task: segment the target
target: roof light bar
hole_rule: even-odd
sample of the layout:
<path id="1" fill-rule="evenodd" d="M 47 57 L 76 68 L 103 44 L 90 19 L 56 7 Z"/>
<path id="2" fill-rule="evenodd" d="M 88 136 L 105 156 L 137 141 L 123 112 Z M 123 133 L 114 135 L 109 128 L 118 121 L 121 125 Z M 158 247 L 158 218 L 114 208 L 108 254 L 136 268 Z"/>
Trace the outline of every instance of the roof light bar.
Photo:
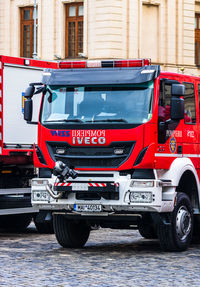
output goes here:
<path id="1" fill-rule="evenodd" d="M 104 61 L 98 60 L 78 61 L 72 61 L 60 62 L 59 64 L 59 68 L 62 69 L 69 69 L 88 68 L 116 68 L 123 67 L 121 68 L 136 67 L 142 67 L 151 65 L 151 60 L 149 59 L 136 59 L 132 60 L 102 60 Z"/>
<path id="2" fill-rule="evenodd" d="M 118 60 L 114 61 L 114 67 L 140 67 L 147 66 L 151 65 L 151 60 L 149 59 L 138 59 L 136 60 L 121 60 L 123 61 Z"/>
<path id="3" fill-rule="evenodd" d="M 86 68 L 86 61 L 67 61 L 65 62 L 60 62 L 59 64 L 59 68 L 64 69 L 71 69 L 82 68 Z"/>
<path id="4" fill-rule="evenodd" d="M 88 60 L 87 63 L 87 67 L 90 68 L 99 68 L 97 67 L 101 68 L 102 67 L 102 63 L 101 60 Z"/>

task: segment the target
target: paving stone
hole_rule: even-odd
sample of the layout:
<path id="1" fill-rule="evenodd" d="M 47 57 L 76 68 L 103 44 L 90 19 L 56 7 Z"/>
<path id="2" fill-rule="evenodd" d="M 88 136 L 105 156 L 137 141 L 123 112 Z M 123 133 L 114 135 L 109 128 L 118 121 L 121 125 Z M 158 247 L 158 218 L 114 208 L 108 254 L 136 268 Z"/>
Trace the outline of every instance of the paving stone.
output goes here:
<path id="1" fill-rule="evenodd" d="M 16 234 L 0 233 L 0 286 L 13 287 L 27 286 L 44 287 L 109 287 L 157 287 L 179 287 L 190 286 L 195 287 L 200 286 L 199 266 L 200 252 L 200 245 L 194 243 L 186 252 L 176 253 L 165 253 L 160 250 L 159 242 L 156 240 L 147 240 L 142 238 L 137 231 L 127 230 L 119 230 L 101 229 L 92 231 L 89 239 L 86 245 L 83 249 L 65 249 L 59 246 L 54 235 L 39 235 L 32 224 L 24 234 Z"/>

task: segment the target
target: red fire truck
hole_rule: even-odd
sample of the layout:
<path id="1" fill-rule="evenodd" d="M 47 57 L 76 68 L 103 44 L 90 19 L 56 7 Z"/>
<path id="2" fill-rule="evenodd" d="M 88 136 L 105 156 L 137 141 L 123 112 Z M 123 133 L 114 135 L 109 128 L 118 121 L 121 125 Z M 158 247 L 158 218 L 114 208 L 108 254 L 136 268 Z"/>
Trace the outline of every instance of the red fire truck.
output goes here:
<path id="1" fill-rule="evenodd" d="M 97 225 L 103 228 L 133 229 L 137 228 L 144 238 L 158 238 L 162 249 L 166 251 L 183 251 L 188 247 L 194 233 L 198 233 L 200 209 L 199 186 L 200 168 L 200 111 L 199 104 L 200 78 L 181 74 L 160 71 L 160 66 L 150 64 L 150 60 L 146 59 L 135 60 L 60 62 L 59 69 L 45 69 L 41 86 L 31 83 L 26 92 L 25 113 L 25 119 L 30 123 L 32 118 L 32 97 L 35 92 L 43 94 L 38 126 L 38 141 L 34 148 L 34 164 L 39 170 L 39 177 L 32 180 L 32 205 L 41 210 L 53 213 L 54 229 L 57 240 L 64 247 L 81 247 L 87 242 L 92 225 Z"/>
<path id="2" fill-rule="evenodd" d="M 22 230 L 27 227 L 34 216 L 35 222 L 39 231 L 50 231 L 51 227 L 50 222 L 46 223 L 43 219 L 48 215 L 43 212 L 39 214 L 37 209 L 33 208 L 31 204 L 31 193 L 30 182 L 35 173 L 33 162 L 33 144 L 37 139 L 37 130 L 38 114 L 40 101 L 40 97 L 35 97 L 34 102 L 35 109 L 33 117 L 35 121 L 36 125 L 27 125 L 23 118 L 24 102 L 24 87 L 32 80 L 41 81 L 43 68 L 56 68 L 58 64 L 50 62 L 3 56 L 0 55 L 0 228 L 6 230 Z"/>

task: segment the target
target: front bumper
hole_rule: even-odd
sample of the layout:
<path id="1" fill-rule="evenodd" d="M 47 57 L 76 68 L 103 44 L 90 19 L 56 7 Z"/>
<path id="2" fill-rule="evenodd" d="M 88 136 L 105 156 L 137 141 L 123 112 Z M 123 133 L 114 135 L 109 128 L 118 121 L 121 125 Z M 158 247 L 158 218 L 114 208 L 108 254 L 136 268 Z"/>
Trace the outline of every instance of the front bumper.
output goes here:
<path id="1" fill-rule="evenodd" d="M 79 212 L 75 210 L 75 205 L 101 205 L 101 212 L 90 212 L 91 216 L 102 216 L 108 214 L 117 214 L 122 212 L 124 214 L 131 214 L 145 212 L 169 212 L 173 211 L 175 198 L 176 194 L 175 187 L 171 186 L 170 182 L 164 183 L 158 179 L 147 180 L 131 179 L 130 175 L 120 176 L 118 172 L 114 172 L 112 178 L 97 176 L 99 177 L 92 177 L 91 174 L 87 177 L 87 173 L 85 173 L 83 178 L 68 181 L 64 183 L 55 184 L 55 178 L 49 179 L 38 179 L 40 184 L 36 184 L 37 179 L 34 179 L 32 183 L 32 205 L 40 209 L 59 211 L 65 211 L 69 213 L 76 213 L 84 214 L 89 212 Z M 48 192 L 46 187 L 48 183 L 55 195 L 62 193 L 61 198 L 54 199 Z"/>

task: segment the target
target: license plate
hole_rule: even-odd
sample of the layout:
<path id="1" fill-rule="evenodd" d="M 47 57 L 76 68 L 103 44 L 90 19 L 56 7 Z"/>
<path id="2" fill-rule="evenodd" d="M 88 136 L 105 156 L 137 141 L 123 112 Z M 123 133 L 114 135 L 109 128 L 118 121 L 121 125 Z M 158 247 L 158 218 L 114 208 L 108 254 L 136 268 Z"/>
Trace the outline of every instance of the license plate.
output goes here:
<path id="1" fill-rule="evenodd" d="M 88 191 L 88 183 L 73 183 L 72 186 L 72 190 L 75 191 Z"/>
<path id="2" fill-rule="evenodd" d="M 74 209 L 75 211 L 84 212 L 101 212 L 102 210 L 102 206 L 100 205 L 89 204 L 79 205 L 80 204 L 76 204 L 74 205 Z"/>

